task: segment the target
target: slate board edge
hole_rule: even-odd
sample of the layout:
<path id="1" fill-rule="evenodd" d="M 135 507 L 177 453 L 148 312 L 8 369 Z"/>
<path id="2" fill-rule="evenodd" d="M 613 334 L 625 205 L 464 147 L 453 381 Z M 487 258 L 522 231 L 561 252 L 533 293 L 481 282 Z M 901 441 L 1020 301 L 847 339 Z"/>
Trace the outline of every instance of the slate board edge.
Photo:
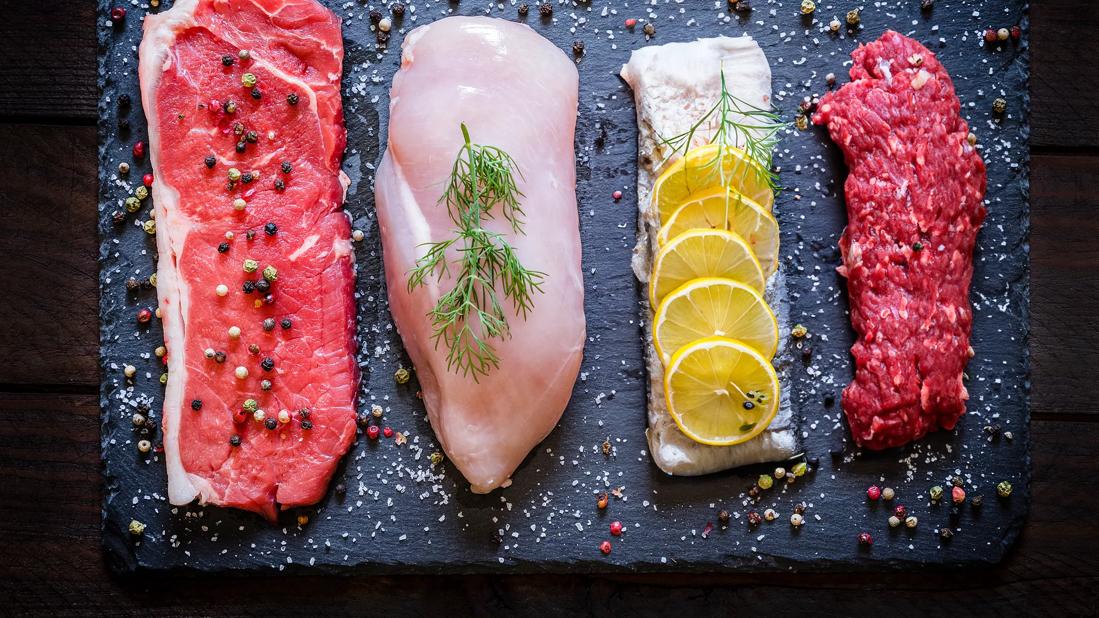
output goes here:
<path id="1" fill-rule="evenodd" d="M 1017 541 L 1029 511 L 1032 467 L 1030 434 L 1028 430 L 1024 454 L 1025 487 L 1017 487 L 1012 499 L 1019 504 L 993 552 L 970 559 L 949 559 L 945 561 L 891 559 L 874 559 L 872 552 L 866 552 L 866 560 L 814 560 L 806 562 L 762 554 L 763 560 L 731 555 L 724 561 L 705 560 L 659 564 L 647 561 L 608 562 L 597 558 L 574 561 L 536 561 L 508 559 L 503 562 L 478 562 L 457 566 L 446 561 L 426 562 L 415 565 L 382 561 L 361 562 L 344 566 L 321 563 L 307 568 L 299 564 L 288 565 L 286 574 L 310 572 L 378 574 L 420 573 L 427 574 L 500 573 L 503 568 L 510 573 L 559 573 L 568 572 L 605 573 L 656 572 L 799 571 L 803 572 L 892 570 L 934 568 L 968 568 L 994 565 L 1002 560 Z M 101 419 L 104 437 L 102 447 L 105 492 L 102 507 L 103 546 L 110 568 L 118 574 L 172 573 L 189 574 L 207 573 L 262 574 L 269 571 L 251 566 L 243 568 L 222 564 L 213 569 L 200 569 L 189 566 L 153 567 L 140 563 L 135 556 L 132 540 L 125 527 L 126 521 L 111 521 L 111 506 L 117 495 L 117 479 L 111 472 L 107 459 L 108 445 L 106 438 L 108 420 L 105 414 Z M 100 93 L 98 127 L 98 145 L 101 205 L 111 198 L 109 189 L 103 181 L 107 163 L 106 143 L 112 132 L 111 110 L 102 97 L 107 84 L 106 63 L 110 47 L 110 32 L 98 27 L 96 36 L 99 40 L 97 81 Z M 1027 90 L 1022 96 L 1026 113 L 1019 130 L 1029 144 L 1029 6 L 1024 4 L 1022 10 L 1023 43 L 1015 57 L 1013 70 L 1022 70 Z M 1023 288 L 1023 336 L 1030 337 L 1029 286 L 1030 263 L 1028 254 L 1020 283 Z M 101 265 L 111 249 L 111 222 L 100 212 L 99 224 Z M 109 342 L 112 322 L 108 319 L 110 307 L 108 294 L 101 294 L 101 351 Z M 109 385 L 106 375 L 107 357 L 101 356 L 102 384 L 100 392 L 100 408 L 107 410 Z M 1023 190 L 1029 191 L 1030 160 L 1028 147 L 1027 158 L 1020 166 Z M 1031 374 L 1030 349 L 1024 345 L 1022 359 L 1028 380 Z M 1031 412 L 1029 390 L 1023 405 L 1024 421 L 1029 428 Z M 111 7 L 109 0 L 100 0 L 98 15 L 105 19 Z M 1025 216 L 1025 242 L 1029 242 L 1030 221 L 1028 205 Z M 100 276 L 101 292 L 107 287 L 105 273 L 101 268 Z"/>

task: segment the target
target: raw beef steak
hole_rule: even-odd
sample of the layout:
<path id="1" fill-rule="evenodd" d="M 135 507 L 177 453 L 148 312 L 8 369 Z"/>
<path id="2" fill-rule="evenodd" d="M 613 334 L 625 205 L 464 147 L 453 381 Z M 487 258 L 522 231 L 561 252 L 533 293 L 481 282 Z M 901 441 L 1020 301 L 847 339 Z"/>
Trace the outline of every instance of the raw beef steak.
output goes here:
<path id="1" fill-rule="evenodd" d="M 157 287 L 167 350 L 168 380 L 163 410 L 164 442 L 171 504 L 201 502 L 252 510 L 274 520 L 279 510 L 319 501 L 339 460 L 354 439 L 358 369 L 355 362 L 353 272 L 348 219 L 341 207 L 347 182 L 339 168 L 345 140 L 339 87 L 343 52 L 339 19 L 313 0 L 179 0 L 170 11 L 147 16 L 139 52 L 142 100 L 148 122 L 159 257 Z"/>

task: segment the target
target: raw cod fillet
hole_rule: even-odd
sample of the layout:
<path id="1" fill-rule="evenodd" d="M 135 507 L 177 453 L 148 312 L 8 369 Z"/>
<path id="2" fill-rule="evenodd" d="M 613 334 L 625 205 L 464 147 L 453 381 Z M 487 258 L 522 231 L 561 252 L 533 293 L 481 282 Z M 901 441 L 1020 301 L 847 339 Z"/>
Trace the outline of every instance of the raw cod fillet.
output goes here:
<path id="1" fill-rule="evenodd" d="M 658 140 L 686 132 L 721 97 L 720 74 L 723 69 L 729 91 L 737 98 L 761 109 L 771 107 L 771 72 L 766 58 L 756 42 L 746 35 L 739 38 L 721 37 L 647 47 L 634 51 L 620 75 L 633 89 L 639 130 L 638 238 L 633 257 L 633 272 L 642 283 L 647 283 L 657 247 L 657 235 L 661 224 L 658 213 L 650 204 L 652 186 L 662 170 L 654 168 L 669 155 Z M 768 281 L 765 298 L 777 317 L 780 333 L 779 354 L 774 360 L 781 384 L 781 406 L 768 429 L 745 443 L 729 446 L 711 446 L 695 442 L 681 432 L 668 411 L 663 392 L 664 368 L 652 343 L 652 308 L 643 300 L 649 381 L 648 428 L 646 432 L 652 458 L 659 468 L 670 475 L 701 475 L 748 464 L 785 459 L 797 453 L 796 425 L 791 404 L 788 351 L 789 319 L 782 265 Z M 714 134 L 700 129 L 691 148 L 708 143 Z"/>
<path id="2" fill-rule="evenodd" d="M 964 368 L 973 352 L 969 345 L 972 317 L 969 292 L 977 234 L 986 212 L 982 202 L 986 184 L 985 164 L 967 140 L 969 131 L 948 73 L 932 52 L 915 40 L 888 30 L 880 39 L 853 51 L 852 82 L 824 96 L 813 121 L 827 126 L 831 136 L 844 153 L 849 170 L 845 190 L 849 223 L 840 240 L 844 263 L 839 272 L 848 278 L 852 325 L 858 336 L 852 348 L 856 376 L 843 392 L 842 403 L 855 443 L 872 450 L 899 446 L 938 429 L 952 429 L 965 411 L 968 394 L 963 381 Z"/>
<path id="3" fill-rule="evenodd" d="M 168 378 L 163 409 L 164 448 L 171 504 L 200 502 L 251 510 L 275 520 L 279 509 L 311 504 L 322 498 L 331 474 L 354 438 L 358 369 L 354 359 L 354 278 L 348 220 L 341 208 L 347 181 L 339 169 L 345 141 L 340 92 L 343 51 L 339 19 L 313 0 L 178 0 L 171 10 L 146 16 L 139 54 L 142 101 L 148 122 L 159 257 L 157 288 L 167 351 Z M 243 405 L 251 398 L 270 420 L 285 410 L 290 420 L 270 429 Z M 267 265 L 278 270 L 268 292 L 245 292 L 245 281 L 259 281 Z M 258 178 L 228 186 L 228 169 L 259 173 Z M 238 154 L 236 123 L 256 135 Z M 245 72 L 256 75 L 260 99 L 241 83 Z M 244 272 L 246 258 L 259 262 L 256 272 Z M 206 349 L 224 355 L 224 363 L 207 356 Z M 239 339 L 227 335 L 231 325 L 240 328 Z M 233 208 L 237 198 L 247 202 L 244 211 Z M 244 380 L 235 376 L 238 366 L 248 371 Z M 214 292 L 219 284 L 229 289 L 223 297 Z M 268 222 L 278 227 L 273 235 L 264 231 Z M 270 390 L 261 389 L 261 379 L 271 381 Z M 250 51 L 250 60 L 239 58 L 240 50 Z M 264 329 L 267 317 L 280 325 Z M 230 100 L 237 106 L 231 114 L 225 107 Z"/>
<path id="4" fill-rule="evenodd" d="M 392 84 L 388 145 L 376 177 L 376 197 L 391 313 L 417 372 L 430 422 L 445 452 L 479 494 L 503 485 L 532 448 L 555 427 L 568 401 L 580 366 L 585 336 L 581 259 L 575 186 L 574 136 L 578 91 L 578 72 L 563 52 L 525 25 L 492 18 L 450 17 L 416 29 L 404 39 L 401 68 Z M 525 267 L 546 273 L 542 294 L 533 294 L 534 309 L 525 320 L 514 314 L 510 300 L 504 300 L 511 329 L 510 340 L 492 339 L 500 358 L 499 367 L 477 381 L 447 369 L 445 343 L 435 346 L 429 311 L 453 285 L 450 276 L 408 292 L 407 277 L 424 251 L 423 244 L 452 238 L 454 226 L 440 198 L 463 140 L 459 123 L 466 123 L 474 142 L 502 148 L 514 158 L 523 177 L 518 178 L 527 235 L 515 235 L 501 216 L 487 226 L 506 235 Z"/>

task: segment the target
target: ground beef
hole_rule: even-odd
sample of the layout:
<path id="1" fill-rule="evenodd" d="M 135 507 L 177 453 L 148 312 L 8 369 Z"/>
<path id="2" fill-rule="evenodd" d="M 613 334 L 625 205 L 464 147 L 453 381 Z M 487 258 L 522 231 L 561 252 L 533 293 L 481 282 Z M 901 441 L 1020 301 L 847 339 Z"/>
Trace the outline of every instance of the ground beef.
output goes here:
<path id="1" fill-rule="evenodd" d="M 858 339 L 852 348 L 855 365 L 855 378 L 844 391 L 842 402 L 856 444 L 873 450 L 899 446 L 939 428 L 952 429 L 965 410 L 968 394 L 963 383 L 963 370 L 972 353 L 969 341 L 973 313 L 967 296 L 973 271 L 972 256 L 978 229 L 984 218 L 985 165 L 967 139 L 968 127 L 959 114 L 960 105 L 949 75 L 932 53 L 919 43 L 889 30 L 880 39 L 853 52 L 852 82 L 823 98 L 813 121 L 827 126 L 833 140 L 842 148 L 849 171 L 845 191 L 849 223 L 839 242 L 844 264 L 838 269 L 848 280 L 851 320 Z"/>

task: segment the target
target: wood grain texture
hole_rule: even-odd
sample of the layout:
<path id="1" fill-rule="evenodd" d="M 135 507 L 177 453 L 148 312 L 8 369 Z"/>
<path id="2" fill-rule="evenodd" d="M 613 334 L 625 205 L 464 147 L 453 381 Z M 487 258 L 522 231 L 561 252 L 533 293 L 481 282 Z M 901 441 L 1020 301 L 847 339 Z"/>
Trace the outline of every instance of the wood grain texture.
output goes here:
<path id="1" fill-rule="evenodd" d="M 92 126 L 0 125 L 0 133 L 15 146 L 0 149 L 0 292 L 6 300 L 0 303 L 0 324 L 6 334 L 0 338 L 0 356 L 9 362 L 0 363 L 0 385 L 80 385 L 91 388 L 98 383 L 98 298 L 96 210 L 96 130 Z"/>
<path id="2" fill-rule="evenodd" d="M 1031 128 L 1031 147 L 1058 150 L 1075 149 L 1099 154 L 1099 117 L 1094 112 L 1098 91 L 1094 58 L 1099 50 L 1099 41 L 1094 34 L 1099 21 L 1099 3 L 1054 0 L 1033 2 L 1030 38 L 1032 56 L 1030 86 L 1032 99 Z"/>
<path id="3" fill-rule="evenodd" d="M 1099 175 L 1099 157 L 1034 156 L 1032 160 L 1031 195 L 1031 299 L 1032 411 L 1035 415 L 1099 413 L 1091 386 L 1099 379 L 1099 340 L 1094 332 L 1099 294 L 1099 194 L 1093 188 Z"/>
<path id="4" fill-rule="evenodd" d="M 98 97 L 96 82 L 96 19 L 94 2 L 81 1 L 77 2 L 18 2 L 4 3 L 4 19 L 0 19 L 0 107 L 0 121 L 48 119 L 55 122 L 94 124 Z M 129 27 L 139 27 L 138 11 L 127 18 Z"/>
<path id="5" fill-rule="evenodd" d="M 1091 527 L 1078 524 L 1083 515 L 1099 510 L 1099 477 L 1093 474 L 1093 446 L 1099 439 L 1099 423 L 1040 421 L 1033 423 L 1034 497 L 1029 526 L 1018 546 L 999 569 L 974 572 L 924 572 L 883 576 L 847 575 L 760 574 L 740 576 L 663 575 L 614 577 L 543 576 L 499 577 L 249 577 L 192 578 L 188 576 L 116 578 L 109 575 L 100 548 L 99 412 L 94 396 L 0 395 L 0 468 L 6 473 L 0 496 L 6 514 L 0 521 L 0 607 L 15 614 L 116 615 L 121 616 L 279 614 L 350 616 L 384 608 L 386 613 L 460 615 L 518 612 L 548 616 L 654 612 L 665 616 L 693 606 L 715 613 L 781 609 L 787 615 L 818 615 L 823 608 L 843 608 L 852 593 L 859 593 L 860 607 L 869 610 L 890 610 L 888 615 L 927 615 L 947 607 L 964 612 L 1017 614 L 1022 608 L 1077 616 L 1090 611 L 1090 592 L 1099 582 L 1099 540 Z"/>

